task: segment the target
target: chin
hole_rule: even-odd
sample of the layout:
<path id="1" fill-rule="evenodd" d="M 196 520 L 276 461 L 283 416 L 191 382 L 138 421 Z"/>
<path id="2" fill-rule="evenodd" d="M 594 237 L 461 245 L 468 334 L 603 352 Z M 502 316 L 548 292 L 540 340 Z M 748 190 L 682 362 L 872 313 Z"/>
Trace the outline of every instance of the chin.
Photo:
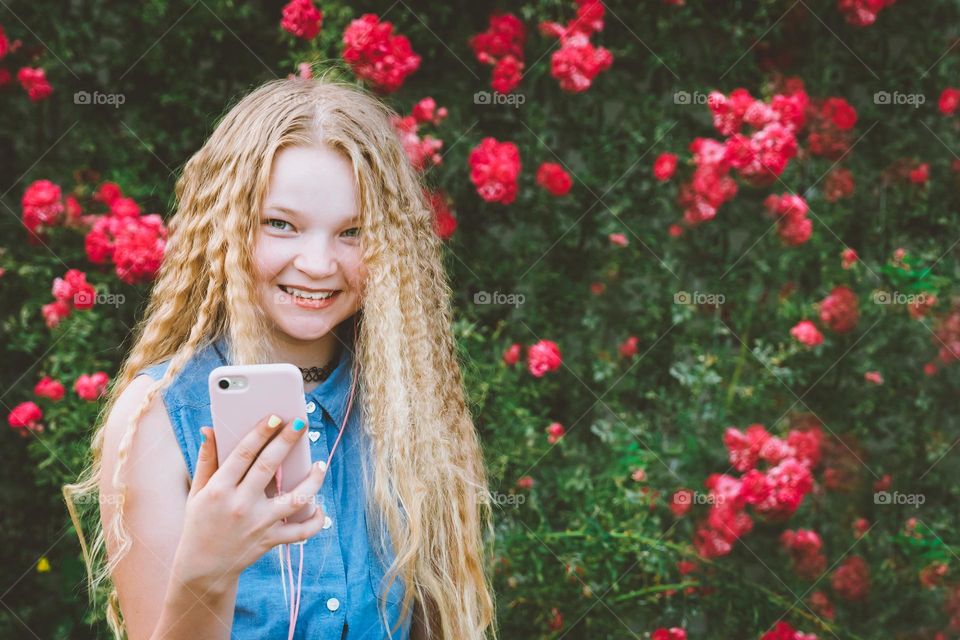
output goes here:
<path id="1" fill-rule="evenodd" d="M 339 324 L 353 315 L 357 309 L 357 299 L 352 293 L 345 299 L 335 301 L 331 307 L 323 310 L 305 310 L 286 304 L 278 305 L 271 299 L 265 296 L 264 305 L 270 322 L 280 338 L 293 342 L 309 343 L 324 337 L 336 329 Z"/>
<path id="2" fill-rule="evenodd" d="M 294 326 L 280 324 L 276 325 L 279 332 L 290 340 L 301 342 L 311 342 L 322 338 L 334 329 L 336 325 L 325 323 L 321 326 L 318 325 L 309 327 L 303 325 L 307 323 L 301 323 Z"/>

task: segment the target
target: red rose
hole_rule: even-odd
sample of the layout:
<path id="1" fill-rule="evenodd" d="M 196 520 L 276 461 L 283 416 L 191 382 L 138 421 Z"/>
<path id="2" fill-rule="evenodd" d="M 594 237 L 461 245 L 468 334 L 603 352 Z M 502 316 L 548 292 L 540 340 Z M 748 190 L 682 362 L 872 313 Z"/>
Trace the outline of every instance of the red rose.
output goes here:
<path id="1" fill-rule="evenodd" d="M 811 321 L 807 320 L 802 320 L 795 325 L 789 332 L 797 341 L 806 346 L 810 347 L 822 344 L 823 340 L 823 335 Z"/>
<path id="2" fill-rule="evenodd" d="M 565 434 L 565 429 L 563 425 L 558 422 L 554 422 L 545 429 L 545 430 L 548 435 L 548 441 L 550 444 L 554 444 L 562 438 Z"/>
<path id="3" fill-rule="evenodd" d="M 859 556 L 851 556 L 844 561 L 833 573 L 831 577 L 831 586 L 838 597 L 848 601 L 857 601 L 865 599 L 869 595 L 870 585 L 870 569 L 866 562 Z"/>
<path id="4" fill-rule="evenodd" d="M 949 87 L 943 90 L 938 101 L 938 107 L 942 114 L 947 115 L 953 115 L 960 103 L 960 90 Z"/>
<path id="5" fill-rule="evenodd" d="M 843 98 L 831 97 L 826 100 L 823 107 L 823 112 L 833 123 L 839 130 L 846 130 L 852 128 L 855 124 L 857 120 L 857 114 L 855 109 Z"/>
<path id="6" fill-rule="evenodd" d="M 686 630 L 676 627 L 672 628 L 660 628 L 652 632 L 650 640 L 686 640 L 687 638 Z"/>
<path id="7" fill-rule="evenodd" d="M 71 307 L 65 302 L 58 300 L 49 304 L 43 305 L 41 311 L 48 328 L 54 328 L 65 318 L 71 313 Z"/>
<path id="8" fill-rule="evenodd" d="M 638 351 L 638 337 L 634 336 L 629 336 L 619 347 L 620 355 L 625 358 L 630 358 L 636 355 Z"/>
<path id="9" fill-rule="evenodd" d="M 43 427 L 39 422 L 43 416 L 41 409 L 32 401 L 28 401 L 19 404 L 13 408 L 8 416 L 8 423 L 10 427 L 19 432 L 21 436 L 26 437 L 28 431 L 43 432 Z"/>
<path id="10" fill-rule="evenodd" d="M 468 159 L 471 180 L 475 186 L 478 194 L 487 202 L 498 202 L 504 204 L 510 204 L 515 200 L 518 188 L 517 180 L 521 169 L 521 164 L 519 150 L 513 142 L 500 142 L 492 137 L 486 137 L 470 153 Z"/>
<path id="11" fill-rule="evenodd" d="M 25 191 L 21 201 L 24 227 L 33 234 L 42 230 L 42 228 L 54 226 L 60 222 L 64 208 L 61 189 L 58 185 L 48 180 L 38 180 L 31 183 Z"/>
<path id="12" fill-rule="evenodd" d="M 311 40 L 318 34 L 322 21 L 322 12 L 313 4 L 312 0 L 292 0 L 283 7 L 282 14 L 281 27 L 288 32 L 297 37 L 306 40 Z"/>
<path id="13" fill-rule="evenodd" d="M 670 153 L 661 153 L 654 162 L 653 170 L 654 176 L 658 181 L 667 181 L 674 175 L 677 165 L 677 155 Z"/>
<path id="14" fill-rule="evenodd" d="M 55 401 L 61 400 L 65 394 L 65 389 L 62 383 L 45 375 L 34 387 L 34 393 L 38 396 L 48 398 Z"/>
<path id="15" fill-rule="evenodd" d="M 921 185 L 926 183 L 929 178 L 929 163 L 921 163 L 909 171 L 909 179 L 911 183 Z"/>
<path id="16" fill-rule="evenodd" d="M 536 175 L 536 180 L 537 184 L 555 196 L 562 196 L 567 194 L 570 190 L 572 186 L 572 180 L 570 176 L 559 163 L 545 162 L 539 166 Z"/>
<path id="17" fill-rule="evenodd" d="M 109 378 L 105 372 L 98 372 L 91 375 L 83 374 L 74 382 L 74 390 L 78 396 L 87 401 L 94 401 L 103 395 L 109 382 Z"/>
<path id="18" fill-rule="evenodd" d="M 24 67 L 18 71 L 17 77 L 23 88 L 27 91 L 29 99 L 34 102 L 42 100 L 50 96 L 53 90 L 53 88 L 47 80 L 44 69 Z"/>
<path id="19" fill-rule="evenodd" d="M 513 343 L 508 349 L 506 349 L 502 357 L 504 364 L 508 366 L 514 366 L 519 360 L 521 352 L 521 345 L 517 343 Z"/>
<path id="20" fill-rule="evenodd" d="M 387 93 L 397 90 L 408 76 L 418 70 L 422 57 L 414 53 L 408 39 L 401 35 L 393 35 L 393 24 L 387 21 L 381 21 L 376 14 L 364 14 L 361 18 L 353 20 L 345 30 L 343 36 L 344 49 L 343 58 L 351 67 L 357 76 L 371 82 L 378 90 Z"/>
<path id="21" fill-rule="evenodd" d="M 820 304 L 819 312 L 821 321 L 832 330 L 838 333 L 843 333 L 851 330 L 857 325 L 859 318 L 858 300 L 856 294 L 845 286 L 837 286 L 831 292 Z"/>

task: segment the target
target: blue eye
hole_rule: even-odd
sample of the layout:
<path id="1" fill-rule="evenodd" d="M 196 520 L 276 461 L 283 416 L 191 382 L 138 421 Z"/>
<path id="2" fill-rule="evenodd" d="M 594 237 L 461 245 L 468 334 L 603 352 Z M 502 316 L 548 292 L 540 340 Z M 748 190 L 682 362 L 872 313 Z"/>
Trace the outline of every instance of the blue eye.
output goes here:
<path id="1" fill-rule="evenodd" d="M 356 237 L 358 236 L 360 232 L 360 228 L 358 227 L 353 227 L 344 232 L 344 233 L 348 233 L 352 231 L 356 231 L 356 234 L 349 237 Z"/>
<path id="2" fill-rule="evenodd" d="M 265 220 L 265 224 L 267 224 L 276 229 L 281 230 L 287 230 L 282 226 L 291 224 L 285 220 L 273 218 L 269 218 Z M 273 223 L 279 223 L 279 226 L 275 224 Z"/>

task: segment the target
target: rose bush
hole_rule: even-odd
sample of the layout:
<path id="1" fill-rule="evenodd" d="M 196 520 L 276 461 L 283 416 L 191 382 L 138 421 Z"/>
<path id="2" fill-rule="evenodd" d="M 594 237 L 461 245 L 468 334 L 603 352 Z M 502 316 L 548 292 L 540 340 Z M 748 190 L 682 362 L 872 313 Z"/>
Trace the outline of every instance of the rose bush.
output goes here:
<path id="1" fill-rule="evenodd" d="M 960 537 L 957 532 L 960 353 L 960 183 L 959 46 L 945 26 L 960 19 L 956 3 L 858 0 L 604 3 L 597 0 L 451 4 L 297 0 L 269 5 L 156 1 L 149 3 L 32 3 L 0 14 L 0 167 L 4 186 L 0 263 L 1 401 L 8 427 L 0 437 L 1 637 L 104 637 L 107 626 L 85 601 L 80 550 L 58 490 L 83 467 L 91 431 L 165 249 L 174 177 L 227 105 L 254 84 L 273 77 L 309 78 L 328 67 L 378 93 L 394 108 L 396 132 L 425 183 L 447 251 L 467 382 L 497 501 L 493 572 L 502 638 L 851 639 L 960 637 Z"/>

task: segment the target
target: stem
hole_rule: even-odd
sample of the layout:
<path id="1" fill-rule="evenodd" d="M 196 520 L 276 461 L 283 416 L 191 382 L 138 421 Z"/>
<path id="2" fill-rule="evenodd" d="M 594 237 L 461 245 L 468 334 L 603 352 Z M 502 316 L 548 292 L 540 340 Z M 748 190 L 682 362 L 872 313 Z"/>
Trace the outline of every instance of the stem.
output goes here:
<path id="1" fill-rule="evenodd" d="M 733 400 L 734 391 L 741 375 L 746 359 L 748 348 L 749 332 L 750 328 L 748 324 L 748 328 L 743 337 L 739 351 L 737 363 L 729 384 L 724 404 L 724 414 L 729 414 L 731 404 Z M 752 312 L 747 319 L 749 324 L 749 322 L 752 317 Z"/>
<path id="2" fill-rule="evenodd" d="M 679 583 L 653 586 L 619 595 L 617 597 L 608 599 L 613 602 L 617 602 L 634 599 L 648 594 L 670 590 L 678 590 L 693 586 L 694 587 L 699 585 L 699 582 L 691 581 Z"/>

